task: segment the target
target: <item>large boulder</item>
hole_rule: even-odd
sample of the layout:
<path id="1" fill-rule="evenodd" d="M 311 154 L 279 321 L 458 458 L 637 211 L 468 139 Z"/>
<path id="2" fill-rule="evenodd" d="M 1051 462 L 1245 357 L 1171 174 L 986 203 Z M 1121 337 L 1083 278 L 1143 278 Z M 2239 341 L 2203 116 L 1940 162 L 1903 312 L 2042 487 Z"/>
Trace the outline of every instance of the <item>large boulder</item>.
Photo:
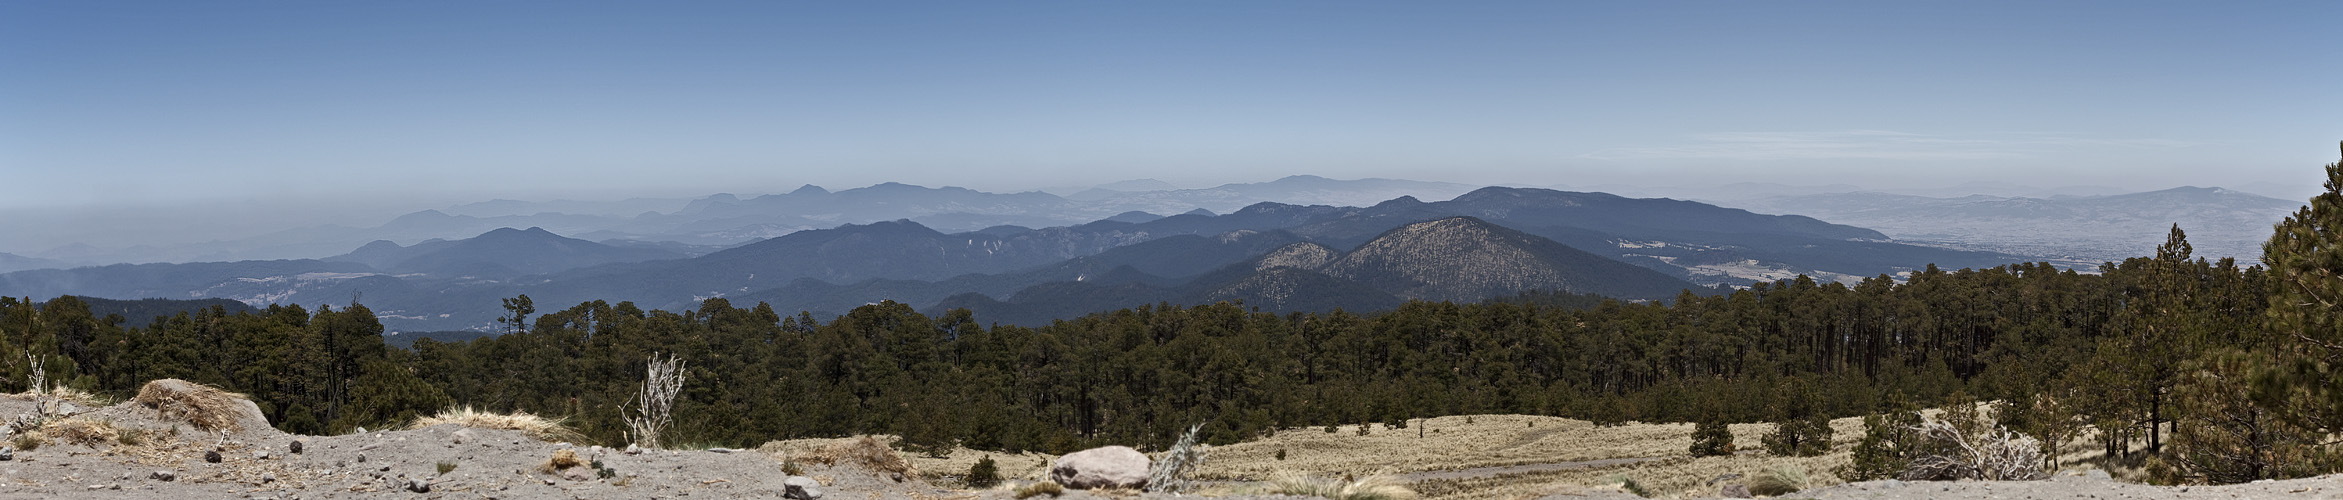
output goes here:
<path id="1" fill-rule="evenodd" d="M 1139 488 L 1145 485 L 1149 477 L 1150 460 L 1146 455 L 1132 448 L 1123 446 L 1108 446 L 1077 452 L 1060 457 L 1052 467 L 1050 473 L 1053 481 L 1066 487 L 1080 489 L 1115 488 Z"/>
<path id="2" fill-rule="evenodd" d="M 256 404 L 240 394 L 230 393 L 211 386 L 175 379 L 161 379 L 147 383 L 135 397 L 135 401 L 168 417 L 182 419 L 204 431 L 229 433 L 274 430 Z"/>

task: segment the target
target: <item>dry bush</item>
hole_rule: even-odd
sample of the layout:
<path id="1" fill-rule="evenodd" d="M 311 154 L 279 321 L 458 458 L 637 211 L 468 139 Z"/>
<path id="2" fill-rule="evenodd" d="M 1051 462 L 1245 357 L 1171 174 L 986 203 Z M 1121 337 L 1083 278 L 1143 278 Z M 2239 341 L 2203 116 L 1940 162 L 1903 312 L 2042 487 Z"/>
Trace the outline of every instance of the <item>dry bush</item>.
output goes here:
<path id="1" fill-rule="evenodd" d="M 673 401 L 679 393 L 684 377 L 681 360 L 671 353 L 666 360 L 660 360 L 658 354 L 654 352 L 647 366 L 647 374 L 638 393 L 632 397 L 636 409 L 630 414 L 622 413 L 622 417 L 629 427 L 628 433 L 633 442 L 645 448 L 660 449 L 662 445 L 661 436 L 672 420 Z"/>
<path id="2" fill-rule="evenodd" d="M 2032 480 L 2047 477 L 2041 467 L 2043 461 L 2040 444 L 2032 438 L 1995 426 L 1972 432 L 1963 430 L 1962 426 L 1942 421 L 1928 421 L 1916 428 L 1924 445 L 1907 470 L 1898 477 L 1907 480 Z"/>
<path id="3" fill-rule="evenodd" d="M 1056 497 L 1064 493 L 1063 485 L 1050 481 L 1044 481 L 1026 485 L 1015 490 L 1014 497 L 1021 500 L 1040 495 L 1048 495 L 1052 497 Z"/>
<path id="4" fill-rule="evenodd" d="M 911 475 L 917 470 L 887 445 L 870 436 L 860 436 L 853 439 L 833 443 L 802 454 L 792 454 L 787 460 L 801 460 L 829 465 L 834 465 L 842 463 L 856 465 L 875 471 Z M 777 446 L 769 443 L 768 448 Z"/>
<path id="5" fill-rule="evenodd" d="M 574 451 L 569 449 L 561 449 L 553 452 L 546 461 L 537 468 L 540 473 L 552 474 L 573 467 L 585 466 L 589 463 L 578 457 Z"/>
<path id="6" fill-rule="evenodd" d="M 444 410 L 433 416 L 421 417 L 407 427 L 411 430 L 443 424 L 452 424 L 472 428 L 519 431 L 536 439 L 549 442 L 575 442 L 584 440 L 583 435 L 563 424 L 565 419 L 550 419 L 523 412 L 504 414 L 481 411 L 468 406 Z"/>
<path id="7" fill-rule="evenodd" d="M 1324 497 L 1333 500 L 1412 500 L 1418 498 L 1418 494 L 1397 478 L 1387 475 L 1376 475 L 1356 480 L 1330 480 L 1314 478 L 1303 474 L 1286 472 L 1275 475 L 1270 481 L 1270 491 L 1275 494 Z"/>
<path id="8" fill-rule="evenodd" d="M 117 442 L 121 436 L 120 432 L 109 422 L 80 419 L 64 419 L 50 422 L 41 429 L 42 434 L 68 444 L 87 446 Z"/>
<path id="9" fill-rule="evenodd" d="M 45 434 L 37 431 L 17 433 L 12 436 L 9 443 L 16 449 L 27 451 L 35 450 L 47 443 L 47 438 Z"/>
<path id="10" fill-rule="evenodd" d="M 1196 424 L 1189 429 L 1178 442 L 1159 459 L 1154 461 L 1144 490 L 1152 492 L 1181 492 L 1192 488 L 1192 475 L 1196 469 L 1200 468 L 1204 460 L 1204 450 L 1195 443 L 1202 424 Z"/>
<path id="11" fill-rule="evenodd" d="M 242 430 L 236 411 L 239 400 L 248 399 L 245 395 L 225 391 L 208 385 L 171 379 L 152 381 L 143 387 L 133 400 L 168 416 L 175 415 L 186 420 L 201 430 L 234 432 Z M 182 391 L 169 389 L 166 383 L 173 381 L 191 386 L 194 390 Z"/>

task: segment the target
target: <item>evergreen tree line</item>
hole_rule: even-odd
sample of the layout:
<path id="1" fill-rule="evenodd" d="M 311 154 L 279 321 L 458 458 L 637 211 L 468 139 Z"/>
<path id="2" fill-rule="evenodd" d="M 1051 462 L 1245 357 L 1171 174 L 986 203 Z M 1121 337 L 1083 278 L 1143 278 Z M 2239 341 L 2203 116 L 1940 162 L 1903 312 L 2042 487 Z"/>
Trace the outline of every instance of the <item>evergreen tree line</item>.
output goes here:
<path id="1" fill-rule="evenodd" d="M 2261 267 L 2195 258 L 2178 226 L 2155 253 L 2081 273 L 2040 263 L 1947 271 L 1930 266 L 1899 281 L 1883 275 L 1849 285 L 1800 277 L 1713 296 L 1685 293 L 1669 303 L 1583 302 L 1553 295 L 1481 303 L 1415 302 L 1377 313 L 1269 314 L 1228 303 L 1193 306 L 1162 304 L 1090 315 L 1036 328 L 983 324 L 965 309 L 929 316 L 894 301 L 868 305 L 826 322 L 716 298 L 679 313 L 594 301 L 538 315 L 526 296 L 506 300 L 508 334 L 463 342 L 417 341 L 411 351 L 384 347 L 375 314 L 360 304 L 309 311 L 294 305 L 235 315 L 216 308 L 125 327 L 121 316 L 93 317 L 77 299 L 0 299 L 0 359 L 41 359 L 49 379 L 94 392 L 126 397 L 148 379 L 183 378 L 250 394 L 284 431 L 318 434 L 392 425 L 452 405 L 560 416 L 592 440 L 623 443 L 622 412 L 654 354 L 680 355 L 688 372 L 667 443 L 739 447 L 776 439 L 875 433 L 902 435 L 907 447 L 1066 451 L 1104 443 L 1165 447 L 1195 423 L 1208 443 L 1230 443 L 1279 429 L 1344 425 L 1402 427 L 1419 417 L 1484 413 L 1556 415 L 1612 423 L 1628 421 L 1784 421 L 1862 415 L 1959 394 L 2004 401 L 2003 424 L 2041 434 L 2090 423 L 2112 454 L 2141 447 L 2189 477 L 2214 481 L 2297 475 L 2333 468 L 2335 454 L 2325 438 L 2343 429 L 2343 376 L 2334 373 L 2343 345 L 2343 172 L 2330 164 L 2328 190 L 2277 228 Z M 11 390 L 25 390 L 29 361 L 0 367 Z"/>

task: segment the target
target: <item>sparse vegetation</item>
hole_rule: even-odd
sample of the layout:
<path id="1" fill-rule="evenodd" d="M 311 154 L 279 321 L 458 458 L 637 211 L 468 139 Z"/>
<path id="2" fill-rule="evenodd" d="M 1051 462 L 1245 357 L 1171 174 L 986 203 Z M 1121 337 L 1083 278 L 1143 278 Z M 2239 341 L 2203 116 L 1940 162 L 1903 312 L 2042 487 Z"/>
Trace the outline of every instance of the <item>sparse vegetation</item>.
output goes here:
<path id="1" fill-rule="evenodd" d="M 86 446 L 115 443 L 120 440 L 121 434 L 110 422 L 89 420 L 77 418 L 70 418 L 50 422 L 41 429 L 40 434 L 67 444 Z"/>
<path id="2" fill-rule="evenodd" d="M 1383 475 L 1376 475 L 1354 480 L 1346 479 L 1321 479 L 1302 474 L 1288 472 L 1273 476 L 1270 482 L 1270 492 L 1277 494 L 1322 497 L 1334 500 L 1411 500 L 1418 497 L 1416 492 L 1394 477 Z"/>
<path id="3" fill-rule="evenodd" d="M 30 432 L 23 432 L 15 434 L 10 438 L 10 442 L 16 449 L 28 451 L 39 449 L 43 445 L 47 443 L 47 439 L 45 435 L 37 430 Z"/>
<path id="4" fill-rule="evenodd" d="M 144 385 L 134 400 L 164 414 L 184 419 L 199 429 L 216 432 L 240 430 L 242 423 L 238 420 L 236 406 L 246 397 L 241 394 L 231 393 L 209 385 L 175 380 L 158 380 Z"/>
<path id="5" fill-rule="evenodd" d="M 451 424 L 473 428 L 520 431 L 535 439 L 548 442 L 571 442 L 584 440 L 584 436 L 566 426 L 562 419 L 545 418 L 525 412 L 499 413 L 480 411 L 468 406 L 444 410 L 432 416 L 417 418 L 407 429 L 419 429 L 436 425 Z"/>
<path id="6" fill-rule="evenodd" d="M 1050 481 L 1041 481 L 1017 488 L 1013 497 L 1021 500 L 1037 496 L 1044 495 L 1056 497 L 1064 493 L 1063 485 Z"/>
<path id="7" fill-rule="evenodd" d="M 565 448 L 554 451 L 538 468 L 539 473 L 553 474 L 569 468 L 587 465 L 588 462 L 578 457 L 573 450 Z"/>
<path id="8" fill-rule="evenodd" d="M 456 469 L 458 465 L 452 462 L 438 462 L 435 464 L 438 475 L 444 475 Z"/>
<path id="9" fill-rule="evenodd" d="M 1805 469 L 1794 467 L 1775 467 L 1770 468 L 1750 479 L 1747 485 L 1752 494 L 1764 496 L 1781 496 L 1808 488 L 1808 478 Z"/>

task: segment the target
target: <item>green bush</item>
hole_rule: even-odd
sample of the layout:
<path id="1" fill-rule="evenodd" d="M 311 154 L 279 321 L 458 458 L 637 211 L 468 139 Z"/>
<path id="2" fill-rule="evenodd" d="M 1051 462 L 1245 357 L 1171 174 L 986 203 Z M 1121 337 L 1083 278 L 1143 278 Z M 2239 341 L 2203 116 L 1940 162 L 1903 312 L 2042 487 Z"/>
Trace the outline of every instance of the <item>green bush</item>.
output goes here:
<path id="1" fill-rule="evenodd" d="M 1688 453 L 1696 457 L 1731 455 L 1735 452 L 1734 439 L 1727 424 L 1719 419 L 1709 418 L 1697 423 L 1692 435 L 1693 441 Z"/>
<path id="2" fill-rule="evenodd" d="M 970 469 L 966 477 L 966 482 L 969 487 L 976 488 L 986 488 L 1000 484 L 1001 480 L 996 462 L 987 455 L 975 463 Z"/>

